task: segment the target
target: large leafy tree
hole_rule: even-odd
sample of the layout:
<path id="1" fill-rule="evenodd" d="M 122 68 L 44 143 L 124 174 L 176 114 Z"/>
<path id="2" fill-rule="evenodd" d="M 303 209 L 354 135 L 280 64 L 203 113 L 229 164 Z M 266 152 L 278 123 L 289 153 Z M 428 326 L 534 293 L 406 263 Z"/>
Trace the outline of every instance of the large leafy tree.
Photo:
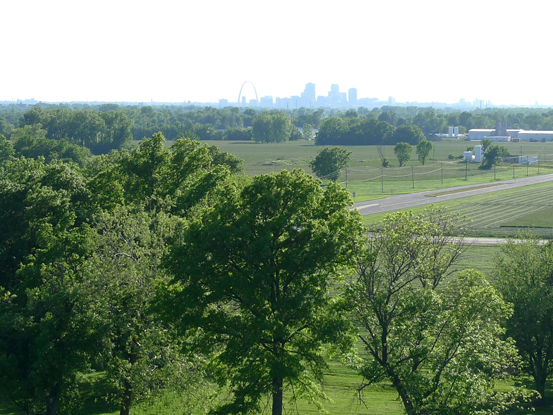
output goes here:
<path id="1" fill-rule="evenodd" d="M 540 394 L 544 404 L 546 399 L 546 382 L 553 372 L 553 244 L 542 245 L 532 236 L 516 242 L 512 240 L 501 248 L 501 254 L 497 259 L 495 274 L 498 288 L 505 299 L 514 305 L 514 313 L 507 322 L 507 334 L 514 339 L 523 359 L 525 372 L 532 376 L 536 389 Z"/>
<path id="2" fill-rule="evenodd" d="M 418 156 L 420 162 L 424 165 L 426 160 L 430 153 L 433 147 L 433 144 L 425 139 L 422 139 L 416 146 L 416 152 Z"/>
<path id="3" fill-rule="evenodd" d="M 399 142 L 395 145 L 394 150 L 394 152 L 399 163 L 400 167 L 401 167 L 411 159 L 412 147 L 409 143 L 405 142 Z"/>
<path id="4" fill-rule="evenodd" d="M 0 230 L 2 270 L 0 277 L 0 290 L 11 293 L 0 302 L 0 383 L 13 402 L 28 413 L 42 412 L 53 415 L 60 409 L 73 407 L 78 400 L 76 389 L 78 372 L 88 369 L 93 354 L 99 349 L 102 338 L 93 316 L 89 313 L 91 298 L 83 288 L 84 275 L 82 271 L 83 260 L 90 254 L 90 227 L 85 223 L 91 214 L 88 194 L 83 176 L 71 166 L 59 162 L 49 165 L 31 160 L 18 159 L 8 163 L 5 167 L 0 194 Z"/>
<path id="5" fill-rule="evenodd" d="M 96 319 L 101 322 L 105 339 L 109 340 L 99 353 L 106 366 L 106 380 L 115 392 L 109 399 L 119 406 L 121 415 L 128 415 L 135 403 L 150 400 L 170 391 L 187 399 L 190 409 L 204 398 L 205 373 L 199 368 L 197 356 L 181 354 L 182 342 L 175 335 L 171 326 L 161 323 L 159 318 L 148 310 L 153 300 L 156 285 L 168 278 L 159 268 L 161 259 L 168 249 L 168 241 L 174 236 L 178 218 L 162 213 L 151 215 L 138 207 L 130 208 L 122 207 L 111 213 L 103 213 L 96 220 L 96 234 L 91 238 L 94 242 L 94 253 L 85 263 L 87 275 L 87 288 L 91 295 L 95 292 L 103 293 L 95 302 Z"/>
<path id="6" fill-rule="evenodd" d="M 405 142 L 413 145 L 417 145 L 421 141 L 425 139 L 425 137 L 422 131 L 418 126 L 414 125 L 405 124 L 396 128 L 393 132 L 392 139 L 394 143 Z"/>
<path id="7" fill-rule="evenodd" d="M 332 148 L 325 148 L 320 150 L 314 160 L 310 161 L 309 165 L 315 174 L 320 178 L 335 181 L 339 178 L 341 169 L 348 167 L 351 154 L 352 153 L 341 147 L 334 147 Z"/>
<path id="8" fill-rule="evenodd" d="M 267 143 L 270 142 L 283 142 L 288 141 L 292 132 L 292 124 L 290 118 L 286 113 L 280 112 L 271 113 L 267 112 L 262 112 L 257 115 L 254 120 L 252 126 L 252 133 L 253 139 L 257 142 Z"/>
<path id="9" fill-rule="evenodd" d="M 389 381 L 397 392 L 408 415 L 437 414 L 474 414 L 484 406 L 491 408 L 504 403 L 501 396 L 493 392 L 493 382 L 503 371 L 516 363 L 516 350 L 512 342 L 501 340 L 504 333 L 501 323 L 510 315 L 511 309 L 480 272 L 469 270 L 452 276 L 452 266 L 459 257 L 462 248 L 461 241 L 450 236 L 454 222 L 437 210 L 426 211 L 426 219 L 403 213 L 389 215 L 382 224 L 378 233 L 357 250 L 357 275 L 346 290 L 353 317 L 360 329 L 359 336 L 367 356 L 358 366 L 365 382 L 361 388 L 382 381 Z"/>
<path id="10" fill-rule="evenodd" d="M 197 214 L 184 231 L 181 243 L 173 247 L 166 263 L 174 278 L 174 284 L 165 295 L 169 304 L 166 308 L 174 320 L 184 329 L 197 327 L 198 345 L 214 352 L 213 363 L 214 373 L 221 385 L 228 383 L 232 394 L 231 401 L 221 406 L 216 413 L 235 414 L 259 410 L 262 396 L 272 395 L 272 414 L 282 415 L 284 389 L 308 392 L 314 381 L 320 379 L 326 364 L 321 354 L 321 347 L 326 343 L 339 344 L 347 340 L 344 331 L 347 326 L 340 315 L 334 311 L 329 291 L 342 270 L 350 261 L 350 246 L 347 242 L 359 236 L 362 231 L 359 214 L 348 209 L 351 202 L 347 193 L 335 183 L 322 190 L 319 182 L 300 170 L 279 173 L 255 177 L 244 186 L 227 186 L 210 207 Z"/>

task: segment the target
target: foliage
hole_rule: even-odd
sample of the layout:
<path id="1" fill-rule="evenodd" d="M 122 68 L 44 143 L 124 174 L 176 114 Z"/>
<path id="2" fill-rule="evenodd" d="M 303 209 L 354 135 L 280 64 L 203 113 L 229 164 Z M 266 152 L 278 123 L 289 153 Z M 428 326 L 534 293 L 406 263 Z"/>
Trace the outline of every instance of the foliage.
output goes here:
<path id="1" fill-rule="evenodd" d="M 132 123 L 122 111 L 111 111 L 99 112 L 88 110 L 76 110 L 60 109 L 52 110 L 35 107 L 23 115 L 19 121 L 19 127 L 39 125 L 46 130 L 46 138 L 56 140 L 65 139 L 71 143 L 86 147 L 96 154 L 108 152 L 112 149 L 120 149 L 127 145 L 132 138 L 131 128 Z"/>
<path id="2" fill-rule="evenodd" d="M 514 339 L 524 362 L 523 370 L 533 378 L 536 390 L 540 393 L 544 404 L 546 400 L 545 385 L 547 380 L 553 372 L 553 246 L 550 242 L 543 246 L 533 235 L 522 235 L 523 239 L 519 240 L 509 240 L 508 244 L 501 247 L 501 255 L 496 258 L 496 272 L 497 286 L 505 299 L 514 305 L 514 313 L 507 322 L 507 335 Z"/>
<path id="3" fill-rule="evenodd" d="M 287 141 L 289 139 L 292 132 L 292 125 L 289 116 L 282 112 L 271 113 L 267 112 L 264 112 L 257 115 L 254 120 L 252 126 L 252 133 L 254 141 L 264 143 L 274 142 L 278 143 Z"/>
<path id="4" fill-rule="evenodd" d="M 10 136 L 14 129 L 13 125 L 7 122 L 4 117 L 0 116 L 0 135 L 10 137 Z"/>
<path id="5" fill-rule="evenodd" d="M 314 129 L 312 125 L 307 123 L 305 123 L 302 128 L 303 136 L 303 138 L 308 139 L 312 139 L 314 135 Z"/>
<path id="6" fill-rule="evenodd" d="M 0 165 L 1 165 L 6 161 L 10 159 L 15 153 L 15 151 L 11 143 L 7 141 L 6 137 L 4 135 L 0 134 Z"/>
<path id="7" fill-rule="evenodd" d="M 341 169 L 348 167 L 351 154 L 352 153 L 340 147 L 335 147 L 331 148 L 326 148 L 319 150 L 318 154 L 315 159 L 310 162 L 309 165 L 315 174 L 320 178 L 336 181 L 339 177 Z"/>
<path id="8" fill-rule="evenodd" d="M 405 124 L 396 128 L 393 133 L 392 140 L 392 144 L 395 143 L 405 142 L 413 145 L 417 145 L 421 141 L 425 139 L 424 135 L 420 128 L 415 125 L 409 125 Z"/>
<path id="9" fill-rule="evenodd" d="M 419 161 L 424 165 L 426 159 L 429 155 L 433 147 L 432 143 L 426 140 L 427 139 L 422 139 L 416 146 L 416 152 L 418 156 Z"/>
<path id="10" fill-rule="evenodd" d="M 358 213 L 347 209 L 351 202 L 348 193 L 333 183 L 323 190 L 318 182 L 300 170 L 284 171 L 277 174 L 256 176 L 244 186 L 227 186 L 209 207 L 197 213 L 186 227 L 180 243 L 172 247 L 165 264 L 174 276 L 174 283 L 162 296 L 168 303 L 163 307 L 169 315 L 183 330 L 197 327 L 197 346 L 213 353 L 212 371 L 221 386 L 227 384 L 232 392 L 231 401 L 222 405 L 216 413 L 247 413 L 260 409 L 261 398 L 268 394 L 273 396 L 273 415 L 282 413 L 283 390 L 288 389 L 297 394 L 317 392 L 314 381 L 319 380 L 326 365 L 320 351 L 325 343 L 341 344 L 349 341 L 344 331 L 347 327 L 342 316 L 333 309 L 329 291 L 339 275 L 339 271 L 350 262 L 350 246 L 347 242 L 360 236 L 362 229 Z"/>
<path id="11" fill-rule="evenodd" d="M 239 141 L 237 140 L 251 141 L 252 139 L 252 129 L 250 128 L 245 128 L 237 127 L 235 128 L 228 128 L 225 133 L 225 139 L 228 140 L 234 140 Z"/>
<path id="12" fill-rule="evenodd" d="M 398 160 L 400 167 L 401 167 L 411 159 L 411 156 L 412 148 L 410 144 L 405 142 L 400 142 L 395 145 L 394 150 L 395 155 Z"/>
<path id="13" fill-rule="evenodd" d="M 379 122 L 376 118 L 359 117 L 353 118 L 343 118 L 334 116 L 327 118 L 322 122 L 316 135 L 316 145 L 375 145 L 388 143 L 391 139 L 395 128 L 386 121 Z"/>
<path id="14" fill-rule="evenodd" d="M 45 164 L 31 160 L 17 159 L 7 164 L 1 188 L 0 223 L 0 256 L 3 267 L 0 276 L 0 286 L 13 295 L 0 303 L 0 373 L 2 388 L 17 406 L 30 413 L 41 411 L 49 415 L 54 414 L 60 409 L 73 410 L 80 400 L 76 387 L 79 372 L 86 372 L 103 339 L 90 306 L 94 299 L 83 288 L 84 276 L 82 270 L 83 259 L 90 253 L 90 227 L 84 222 L 87 216 L 89 195 L 79 172 L 64 163 Z"/>
<path id="15" fill-rule="evenodd" d="M 360 388 L 385 380 L 390 382 L 399 395 L 407 414 L 474 414 L 487 408 L 495 414 L 494 408 L 503 408 L 507 398 L 493 392 L 493 380 L 506 375 L 517 363 L 516 350 L 511 342 L 502 340 L 504 330 L 500 323 L 512 313 L 509 306 L 479 272 L 468 270 L 453 276 L 453 265 L 461 253 L 462 241 L 451 237 L 455 219 L 431 208 L 423 217 L 414 217 L 410 212 L 387 215 L 378 233 L 356 250 L 357 275 L 348 287 L 346 293 L 351 312 L 360 329 L 360 338 L 368 357 L 360 362 L 359 371 L 366 381 Z"/>
<path id="16" fill-rule="evenodd" d="M 94 292 L 103 293 L 96 302 L 96 314 L 104 326 L 104 338 L 108 340 L 100 355 L 106 367 L 106 380 L 116 393 L 106 397 L 120 408 L 120 415 L 129 414 L 131 407 L 144 401 L 149 402 L 163 393 L 172 392 L 196 397 L 196 406 L 205 396 L 206 386 L 204 373 L 199 366 L 199 360 L 195 355 L 181 353 L 182 342 L 177 338 L 171 326 L 162 324 L 157 316 L 148 310 L 154 296 L 155 286 L 168 278 L 159 268 L 161 257 L 168 252 L 168 241 L 174 236 L 178 219 L 159 212 L 152 216 L 141 210 L 132 211 L 127 208 L 118 208 L 112 214 L 104 213 L 96 219 L 95 252 L 86 262 L 87 280 L 91 296 Z"/>
<path id="17" fill-rule="evenodd" d="M 510 155 L 510 152 L 503 146 L 494 145 L 490 145 L 487 149 L 485 153 L 480 167 L 483 169 L 489 169 L 495 165 L 500 163 L 502 157 Z"/>
<path id="18" fill-rule="evenodd" d="M 31 125 L 27 125 L 22 128 L 17 128 L 12 135 L 13 146 L 16 156 L 22 156 L 37 159 L 43 156 L 46 162 L 50 162 L 53 160 L 72 161 L 82 167 L 87 161 L 90 156 L 90 150 L 84 147 L 69 143 L 66 139 L 54 140 L 45 138 L 46 130 L 41 129 L 41 124 L 35 124 Z"/>

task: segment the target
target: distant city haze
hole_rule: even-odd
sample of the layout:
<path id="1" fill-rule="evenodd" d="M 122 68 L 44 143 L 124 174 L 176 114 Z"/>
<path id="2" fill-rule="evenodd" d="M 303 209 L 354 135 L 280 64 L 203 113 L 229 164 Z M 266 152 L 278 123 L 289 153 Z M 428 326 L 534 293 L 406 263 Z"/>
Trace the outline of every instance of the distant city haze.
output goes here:
<path id="1" fill-rule="evenodd" d="M 366 0 L 323 3 L 312 0 L 268 2 L 238 0 L 234 1 L 186 2 L 171 0 L 152 2 L 122 0 L 110 1 L 29 0 L 24 2 L 2 1 L 4 43 L 3 50 L 4 63 L 0 71 L 0 101 L 11 102 L 33 98 L 43 102 L 131 102 L 218 103 L 221 99 L 236 104 L 241 86 L 247 80 L 255 85 L 258 97 L 288 98 L 301 95 L 307 83 L 316 85 L 316 96 L 327 96 L 335 84 L 342 95 L 356 88 L 358 99 L 371 98 L 388 103 L 391 96 L 398 103 L 459 103 L 463 98 L 468 104 L 533 106 L 553 104 L 553 85 L 550 81 L 549 47 L 551 3 L 547 0 L 528 0 L 522 3 L 494 0 L 454 2 L 431 0 L 386 2 Z M 256 97 L 251 84 L 246 84 L 241 92 L 247 103 Z"/>

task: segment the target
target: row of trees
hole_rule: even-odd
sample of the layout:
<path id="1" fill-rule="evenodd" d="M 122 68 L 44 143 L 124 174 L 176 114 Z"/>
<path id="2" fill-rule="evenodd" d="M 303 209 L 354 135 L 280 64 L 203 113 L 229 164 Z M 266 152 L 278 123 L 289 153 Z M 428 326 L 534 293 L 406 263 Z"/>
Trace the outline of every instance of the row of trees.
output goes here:
<path id="1" fill-rule="evenodd" d="M 354 117 L 350 118 L 330 117 L 323 121 L 316 135 L 316 144 L 321 145 L 388 145 L 395 144 L 399 142 L 406 142 L 415 145 L 426 137 L 417 126 L 404 124 L 396 128 L 386 121 L 379 121 L 374 118 L 360 118 Z"/>
<path id="2" fill-rule="evenodd" d="M 122 148 L 132 140 L 132 123 L 123 112 L 117 111 L 98 112 L 87 110 L 76 110 L 72 111 L 64 109 L 50 110 L 44 110 L 40 107 L 35 107 L 23 115 L 18 123 L 19 128 L 27 126 L 40 125 L 46 132 L 46 138 L 58 140 L 63 139 L 90 149 L 94 153 L 98 154 L 108 152 L 112 149 Z"/>
<path id="3" fill-rule="evenodd" d="M 419 129 L 426 136 L 447 132 L 448 126 L 459 126 L 462 133 L 472 128 L 493 128 L 496 121 L 506 121 L 510 128 L 543 129 L 553 129 L 553 118 L 550 111 L 512 110 L 457 112 L 438 111 L 414 107 L 385 107 L 370 111 L 364 108 L 352 109 L 343 112 L 335 110 L 313 110 L 302 108 L 284 112 L 259 110 L 230 107 L 219 109 L 211 107 L 175 106 L 154 107 L 150 106 L 120 106 L 116 104 L 105 104 L 95 107 L 80 105 L 37 105 L 28 110 L 13 106 L 12 111 L 7 108 L 0 108 L 0 134 L 9 137 L 15 128 L 40 123 L 50 139 L 63 139 L 88 147 L 95 153 L 107 152 L 112 148 L 121 148 L 129 139 L 140 140 L 161 131 L 168 140 L 194 136 L 204 140 L 225 140 L 254 138 L 250 130 L 257 118 L 288 116 L 291 124 L 290 140 L 303 137 L 298 129 L 307 127 L 321 130 L 317 141 L 322 144 L 394 144 L 398 142 L 408 142 L 414 145 L 420 140 Z M 270 141 L 280 141 L 280 136 Z"/>

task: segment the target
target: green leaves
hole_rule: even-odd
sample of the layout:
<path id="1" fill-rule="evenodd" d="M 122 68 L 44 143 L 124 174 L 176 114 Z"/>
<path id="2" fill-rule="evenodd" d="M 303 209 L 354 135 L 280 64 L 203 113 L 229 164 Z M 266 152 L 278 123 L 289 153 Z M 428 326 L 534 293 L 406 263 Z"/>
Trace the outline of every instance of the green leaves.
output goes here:
<path id="1" fill-rule="evenodd" d="M 461 251 L 461 241 L 449 236 L 455 220 L 432 208 L 421 217 L 415 217 L 410 213 L 398 213 L 387 216 L 376 235 L 369 240 L 366 246 L 358 246 L 355 252 L 357 263 L 357 275 L 347 288 L 346 295 L 352 315 L 360 330 L 360 338 L 369 357 L 361 367 L 360 372 L 368 384 L 386 380 L 393 384 L 408 414 L 447 413 L 475 413 L 485 405 L 493 409 L 503 402 L 501 396 L 492 393 L 493 380 L 505 376 L 519 363 L 513 342 L 501 340 L 504 333 L 501 323 L 511 314 L 511 309 L 487 282 L 482 274 L 475 271 L 464 271 L 451 277 L 451 269 Z M 450 280 L 442 287 L 445 278 Z"/>
<path id="2" fill-rule="evenodd" d="M 312 160 L 309 164 L 314 173 L 320 178 L 336 182 L 340 174 L 341 169 L 349 167 L 349 160 L 352 153 L 341 147 L 334 147 L 332 148 L 326 148 L 319 150 L 318 154 L 314 160 Z"/>
<path id="3" fill-rule="evenodd" d="M 349 263 L 350 244 L 363 233 L 358 214 L 346 208 L 351 203 L 346 192 L 334 185 L 322 190 L 320 184 L 301 170 L 255 177 L 243 186 L 233 185 L 221 190 L 213 205 L 198 213 L 197 218 L 187 225 L 180 244 L 173 247 L 166 263 L 179 289 L 172 292 L 175 297 L 171 304 L 182 304 L 173 317 L 184 327 L 201 327 L 200 346 L 213 345 L 221 382 L 229 380 L 234 394 L 232 403 L 221 408 L 222 412 L 244 411 L 258 408 L 261 397 L 268 392 L 279 393 L 273 386 L 283 381 L 295 384 L 306 375 L 317 380 L 325 363 L 320 354 L 320 347 L 326 343 L 339 343 L 347 325 L 340 314 L 331 311 L 330 284 Z"/>

